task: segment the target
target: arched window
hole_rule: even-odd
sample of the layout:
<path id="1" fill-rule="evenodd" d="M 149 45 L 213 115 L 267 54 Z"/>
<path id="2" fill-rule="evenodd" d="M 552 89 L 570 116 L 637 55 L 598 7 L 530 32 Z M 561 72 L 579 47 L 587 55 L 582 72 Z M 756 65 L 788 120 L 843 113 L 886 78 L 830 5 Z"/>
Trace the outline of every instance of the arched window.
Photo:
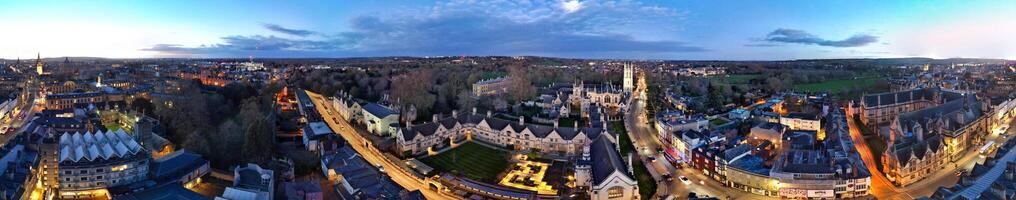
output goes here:
<path id="1" fill-rule="evenodd" d="M 620 198 L 624 196 L 624 189 L 620 186 L 615 186 L 608 189 L 608 198 L 612 198 L 610 199 L 616 198 Z"/>

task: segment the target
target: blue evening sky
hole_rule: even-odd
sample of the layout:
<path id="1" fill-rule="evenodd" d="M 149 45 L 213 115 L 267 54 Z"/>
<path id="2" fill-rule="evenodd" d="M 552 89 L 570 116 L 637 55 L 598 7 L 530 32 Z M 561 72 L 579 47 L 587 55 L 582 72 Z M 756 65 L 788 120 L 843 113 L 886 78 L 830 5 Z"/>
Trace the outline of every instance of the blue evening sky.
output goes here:
<path id="1" fill-rule="evenodd" d="M 113 1 L 0 0 L 0 58 L 33 57 L 40 51 L 44 57 L 85 56 L 124 58 L 172 57 L 339 57 L 386 56 L 531 55 L 584 58 L 758 60 L 829 58 L 924 57 L 941 58 L 963 57 L 1016 59 L 1016 1 L 731 1 L 649 0 L 595 1 L 591 0 L 439 1 L 243 1 L 235 0 Z"/>

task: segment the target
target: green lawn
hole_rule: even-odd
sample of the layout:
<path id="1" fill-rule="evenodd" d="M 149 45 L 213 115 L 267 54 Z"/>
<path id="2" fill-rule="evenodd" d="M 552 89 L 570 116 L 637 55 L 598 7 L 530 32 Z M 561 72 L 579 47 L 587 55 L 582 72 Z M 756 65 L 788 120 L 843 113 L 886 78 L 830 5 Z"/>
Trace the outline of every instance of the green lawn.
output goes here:
<path id="1" fill-rule="evenodd" d="M 570 115 L 567 117 L 559 118 L 559 122 L 558 126 L 561 127 L 574 127 L 576 123 L 580 123 L 580 127 L 582 126 L 582 122 L 581 118 L 577 115 Z"/>
<path id="2" fill-rule="evenodd" d="M 709 121 L 712 126 L 719 126 L 727 123 L 730 121 L 717 117 L 719 118 L 715 118 Z"/>
<path id="3" fill-rule="evenodd" d="M 466 142 L 455 148 L 437 155 L 424 158 L 421 161 L 432 167 L 438 172 L 451 172 L 472 179 L 489 183 L 496 183 L 498 175 L 509 167 L 508 161 L 509 157 L 508 153 L 500 150 L 494 149 L 478 144 L 471 142 Z"/>
<path id="4" fill-rule="evenodd" d="M 848 79 L 843 79 L 826 81 L 817 83 L 803 84 L 795 85 L 793 89 L 806 92 L 824 92 L 837 93 L 843 90 L 855 87 L 860 88 L 867 88 L 873 86 L 878 80 L 883 79 L 880 77 L 866 77 L 868 78 Z"/>
<path id="5" fill-rule="evenodd" d="M 633 171 L 636 179 L 637 179 L 639 187 L 639 192 L 642 199 L 650 199 L 655 195 L 656 187 L 656 182 L 648 172 L 647 168 L 636 158 L 636 162 L 632 162 Z M 629 153 L 633 152 L 635 148 L 631 140 L 628 135 L 623 121 L 610 121 L 608 125 L 611 132 L 618 135 L 618 143 L 620 150 L 621 156 L 629 156 Z M 632 156 L 637 156 L 637 154 L 630 154 Z"/>
<path id="6" fill-rule="evenodd" d="M 624 121 L 612 121 L 608 124 L 611 132 L 618 135 L 618 140 L 620 152 L 623 157 L 634 150 L 634 147 L 632 142 L 628 135 L 626 130 L 624 126 Z"/>
<path id="7" fill-rule="evenodd" d="M 643 164 L 642 162 L 636 161 L 632 163 L 633 171 L 636 177 L 638 183 L 641 199 L 654 199 L 651 197 L 655 196 L 657 188 L 656 182 L 648 172 L 647 168 Z"/>

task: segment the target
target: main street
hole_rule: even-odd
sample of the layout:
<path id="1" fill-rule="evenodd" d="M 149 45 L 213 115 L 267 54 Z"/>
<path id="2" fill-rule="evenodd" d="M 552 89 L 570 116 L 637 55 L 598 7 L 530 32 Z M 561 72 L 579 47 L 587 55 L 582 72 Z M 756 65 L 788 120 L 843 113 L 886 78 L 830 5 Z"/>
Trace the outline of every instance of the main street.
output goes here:
<path id="1" fill-rule="evenodd" d="M 23 132 L 26 126 L 25 126 L 34 116 L 36 112 L 39 108 L 35 108 L 36 103 L 30 103 L 27 105 L 25 105 L 17 109 L 17 114 L 13 111 L 9 113 L 8 120 L 5 120 L 1 123 L 3 127 L 11 127 L 15 129 L 4 134 L 0 135 L 0 145 L 6 144 L 10 140 L 22 132 Z"/>
<path id="2" fill-rule="evenodd" d="M 438 192 L 429 189 L 424 181 L 405 171 L 401 167 L 385 157 L 383 153 L 379 151 L 371 145 L 367 145 L 369 139 L 365 138 L 357 133 L 356 129 L 347 122 L 342 116 L 338 115 L 338 111 L 333 108 L 331 103 L 325 96 L 307 91 L 308 96 L 310 97 L 318 112 L 330 128 L 344 138 L 352 148 L 356 151 L 366 160 L 370 163 L 376 166 L 381 166 L 392 179 L 407 190 L 420 190 L 427 199 L 462 199 L 459 197 Z"/>
<path id="3" fill-rule="evenodd" d="M 723 183 L 707 177 L 700 171 L 695 170 L 690 167 L 683 167 L 679 170 L 665 159 L 661 153 L 656 150 L 663 146 L 656 133 L 648 124 L 649 119 L 645 118 L 645 101 L 633 98 L 625 117 L 625 125 L 629 135 L 640 157 L 647 157 L 651 156 L 656 158 L 655 162 L 645 159 L 641 159 L 645 164 L 652 175 L 657 182 L 658 192 L 659 196 L 670 195 L 678 199 L 685 199 L 690 192 L 694 192 L 700 197 L 704 196 L 735 199 L 775 199 L 775 198 L 757 195 L 727 187 Z M 678 179 L 681 175 L 691 179 L 692 184 L 685 184 Z M 664 174 L 671 174 L 674 180 L 669 182 L 666 181 L 660 176 Z"/>
<path id="4" fill-rule="evenodd" d="M 878 199 L 892 199 L 889 197 L 895 195 L 905 199 L 914 199 L 913 197 L 907 198 L 902 196 L 907 196 L 898 192 L 900 190 L 894 186 L 880 171 L 875 163 L 875 159 L 865 140 L 863 135 L 856 125 L 852 117 L 846 117 L 851 137 L 854 142 L 855 146 L 868 170 L 871 174 L 870 193 Z"/>

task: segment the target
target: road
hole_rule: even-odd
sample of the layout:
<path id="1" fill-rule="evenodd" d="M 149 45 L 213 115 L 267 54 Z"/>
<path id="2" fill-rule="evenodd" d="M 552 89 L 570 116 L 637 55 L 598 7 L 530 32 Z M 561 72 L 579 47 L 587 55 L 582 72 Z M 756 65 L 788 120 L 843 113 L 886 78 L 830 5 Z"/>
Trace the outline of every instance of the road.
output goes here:
<path id="1" fill-rule="evenodd" d="M 907 198 L 901 196 L 907 196 L 909 195 L 900 194 L 900 190 L 887 179 L 880 171 L 875 163 L 875 159 L 865 140 L 863 135 L 856 125 L 852 117 L 846 117 L 848 121 L 847 123 L 851 137 L 854 142 L 856 148 L 868 170 L 872 174 L 871 179 L 870 190 L 869 192 L 878 199 L 892 199 L 891 196 L 900 196 L 904 199 L 914 199 L 913 197 Z"/>
<path id="2" fill-rule="evenodd" d="M 684 167 L 678 169 L 670 163 L 656 150 L 661 149 L 662 145 L 654 130 L 649 125 L 644 113 L 645 111 L 645 102 L 639 99 L 634 99 L 629 105 L 629 109 L 625 117 L 625 125 L 637 151 L 643 157 L 651 156 L 656 158 L 655 162 L 642 159 L 652 175 L 657 181 L 658 189 L 657 194 L 668 194 L 678 199 L 685 199 L 690 192 L 694 192 L 700 197 L 704 196 L 737 199 L 774 199 L 776 198 L 762 196 L 749 193 L 744 191 L 726 187 L 723 183 L 707 177 L 702 172 L 697 171 L 690 167 Z M 677 178 L 681 176 L 685 176 L 691 179 L 692 184 L 686 185 Z M 661 174 L 672 174 L 674 180 L 670 182 L 661 179 Z"/>
<path id="3" fill-rule="evenodd" d="M 402 170 L 403 168 L 393 163 L 385 157 L 383 153 L 379 151 L 371 145 L 366 145 L 369 139 L 365 138 L 357 133 L 356 129 L 338 114 L 338 111 L 333 108 L 329 100 L 321 95 L 307 91 L 315 107 L 329 127 L 335 132 L 345 139 L 353 148 L 357 152 L 370 163 L 376 166 L 382 166 L 390 177 L 397 183 L 409 191 L 420 190 L 427 199 L 462 199 L 460 197 L 431 190 L 423 180 L 415 178 L 412 174 Z"/>
<path id="4" fill-rule="evenodd" d="M 12 114 L 12 120 L 3 120 L 6 122 L 0 123 L 4 126 L 10 127 L 14 127 L 16 129 L 14 131 L 0 135 L 0 146 L 4 145 L 18 134 L 24 131 L 25 126 L 33 117 L 38 109 L 35 103 L 23 106 L 19 111 L 21 113 L 16 113 Z"/>

